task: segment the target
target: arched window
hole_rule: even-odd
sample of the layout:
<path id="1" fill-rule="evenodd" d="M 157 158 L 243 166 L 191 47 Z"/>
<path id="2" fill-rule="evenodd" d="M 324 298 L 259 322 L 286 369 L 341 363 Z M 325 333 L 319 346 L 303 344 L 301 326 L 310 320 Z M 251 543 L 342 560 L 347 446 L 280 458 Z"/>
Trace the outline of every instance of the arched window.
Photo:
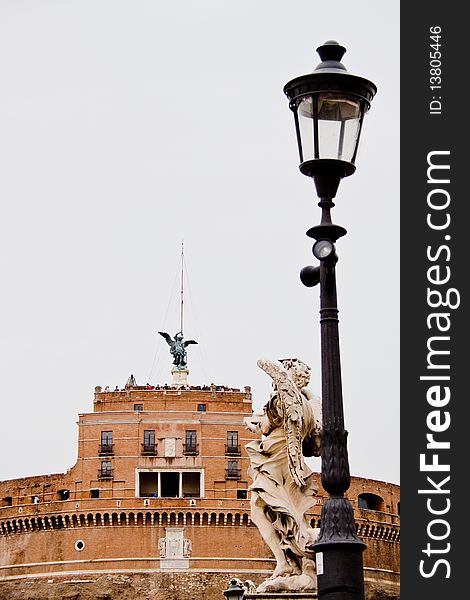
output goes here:
<path id="1" fill-rule="evenodd" d="M 70 497 L 70 491 L 67 489 L 60 489 L 62 490 L 58 490 L 57 493 L 58 499 L 64 501 L 69 499 Z"/>
<path id="2" fill-rule="evenodd" d="M 375 494 L 369 493 L 363 493 L 358 496 L 358 507 L 362 509 L 374 510 L 379 511 L 383 511 L 384 504 L 384 500 L 379 496 Z"/>

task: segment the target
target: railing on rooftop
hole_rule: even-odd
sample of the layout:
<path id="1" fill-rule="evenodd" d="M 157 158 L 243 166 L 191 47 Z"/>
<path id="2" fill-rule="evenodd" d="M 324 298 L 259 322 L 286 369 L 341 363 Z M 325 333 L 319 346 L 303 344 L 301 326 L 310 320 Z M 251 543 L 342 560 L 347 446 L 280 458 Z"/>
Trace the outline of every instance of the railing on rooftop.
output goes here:
<path id="1" fill-rule="evenodd" d="M 163 385 L 158 385 L 154 386 L 148 385 L 143 386 L 139 385 L 133 386 L 126 386 L 120 389 L 117 385 L 114 389 L 104 389 L 99 386 L 95 386 L 95 393 L 101 394 L 120 393 L 130 391 L 164 391 L 168 390 L 177 391 L 195 391 L 218 392 L 242 392 L 241 388 L 234 388 L 222 385 L 200 385 L 196 386 L 184 385 L 171 385 L 165 384 Z M 244 393 L 251 393 L 251 386 L 245 386 Z"/>

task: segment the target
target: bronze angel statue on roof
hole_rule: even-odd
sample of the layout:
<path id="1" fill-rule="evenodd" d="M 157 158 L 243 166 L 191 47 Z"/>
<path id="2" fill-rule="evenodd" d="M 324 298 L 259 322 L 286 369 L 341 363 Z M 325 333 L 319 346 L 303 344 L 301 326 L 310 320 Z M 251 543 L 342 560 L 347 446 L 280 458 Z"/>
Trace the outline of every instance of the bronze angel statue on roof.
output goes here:
<path id="1" fill-rule="evenodd" d="M 251 478 L 251 518 L 275 556 L 277 564 L 273 574 L 257 588 L 257 592 L 299 592 L 316 590 L 316 570 L 313 546 L 319 531 L 309 527 L 304 513 L 316 503 L 315 496 L 318 490 L 313 473 L 305 463 L 304 456 L 321 456 L 321 400 L 306 389 L 310 378 L 310 367 L 297 358 L 276 361 L 259 360 L 257 364 L 273 379 L 273 391 L 262 411 L 244 419 L 247 428 L 260 434 L 263 438 L 249 442 L 245 447 L 250 459 L 248 474 Z"/>
<path id="2" fill-rule="evenodd" d="M 173 339 L 168 333 L 159 331 L 158 333 L 163 337 L 164 337 L 170 347 L 170 351 L 174 359 L 173 363 L 177 369 L 185 369 L 187 365 L 186 351 L 186 347 L 191 344 L 197 344 L 198 342 L 191 340 L 184 341 L 183 333 L 181 331 L 175 334 Z"/>

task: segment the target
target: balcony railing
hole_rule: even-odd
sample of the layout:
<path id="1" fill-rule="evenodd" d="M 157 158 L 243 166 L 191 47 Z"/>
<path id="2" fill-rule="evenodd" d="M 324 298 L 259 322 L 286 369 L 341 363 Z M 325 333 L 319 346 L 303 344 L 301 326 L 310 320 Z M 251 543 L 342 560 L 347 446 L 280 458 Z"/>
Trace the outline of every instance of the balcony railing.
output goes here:
<path id="1" fill-rule="evenodd" d="M 102 455 L 110 455 L 114 454 L 114 446 L 115 445 L 106 443 L 107 444 L 100 444 L 99 449 L 99 454 Z"/>
<path id="2" fill-rule="evenodd" d="M 113 469 L 99 469 L 98 472 L 98 479 L 113 479 Z"/>
<path id="3" fill-rule="evenodd" d="M 157 454 L 157 444 L 153 443 L 154 444 L 148 443 L 142 443 L 141 454 L 144 456 L 156 456 Z"/>
<path id="4" fill-rule="evenodd" d="M 197 444 L 183 444 L 183 454 L 186 455 L 198 455 L 199 453 L 199 445 Z"/>
<path id="5" fill-rule="evenodd" d="M 235 479 L 237 480 L 241 478 L 241 470 L 240 468 L 234 469 L 236 468 L 229 468 L 231 469 L 226 469 L 226 479 Z"/>
<path id="6" fill-rule="evenodd" d="M 240 456 L 241 454 L 241 446 L 236 444 L 226 444 L 225 447 L 225 454 L 227 455 L 236 456 Z"/>

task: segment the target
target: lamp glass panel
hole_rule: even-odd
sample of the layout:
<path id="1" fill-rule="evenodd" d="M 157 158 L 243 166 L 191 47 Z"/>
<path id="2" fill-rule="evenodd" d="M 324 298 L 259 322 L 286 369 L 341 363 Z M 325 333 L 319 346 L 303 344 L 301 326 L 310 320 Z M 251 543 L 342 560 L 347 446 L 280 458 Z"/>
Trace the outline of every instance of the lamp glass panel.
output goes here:
<path id="1" fill-rule="evenodd" d="M 312 160 L 315 157 L 314 144 L 314 99 L 310 96 L 305 96 L 300 102 L 298 106 L 298 118 L 301 148 L 299 148 L 300 157 L 300 161 L 304 162 L 308 160 Z"/>
<path id="2" fill-rule="evenodd" d="M 336 159 L 353 162 L 361 125 L 361 103 L 359 98 L 342 94 L 332 93 L 321 93 L 314 97 L 306 97 L 301 100 L 298 110 L 300 132 L 302 141 L 302 155 L 303 161 L 315 159 Z M 318 136 L 317 147 L 315 147 L 314 122 L 316 117 L 318 124 Z"/>

